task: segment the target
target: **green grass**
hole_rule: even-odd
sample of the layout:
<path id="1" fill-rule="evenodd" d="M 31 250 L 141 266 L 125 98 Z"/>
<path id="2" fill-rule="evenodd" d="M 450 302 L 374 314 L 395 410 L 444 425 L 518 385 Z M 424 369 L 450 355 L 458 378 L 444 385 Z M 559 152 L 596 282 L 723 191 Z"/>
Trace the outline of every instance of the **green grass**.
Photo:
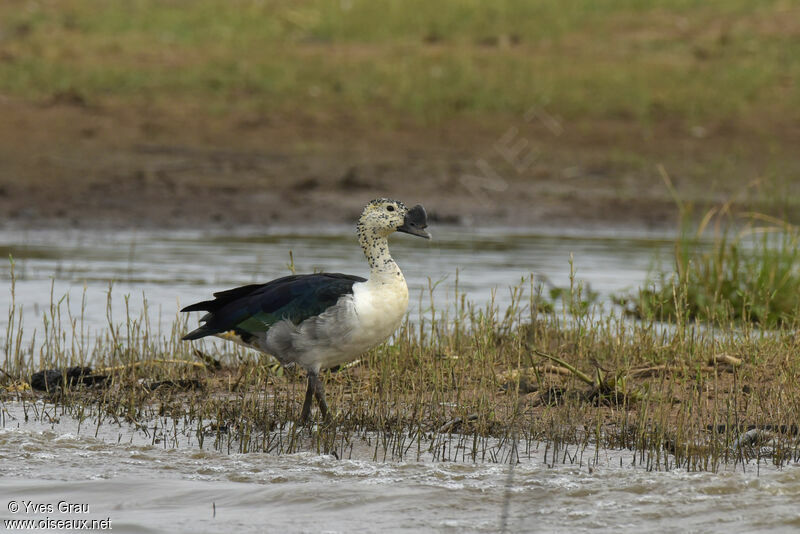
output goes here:
<path id="1" fill-rule="evenodd" d="M 800 43 L 796 40 L 797 20 L 783 2 L 718 1 L 709 3 L 672 0 L 657 5 L 627 0 L 563 4 L 558 2 L 425 2 L 419 1 L 267 2 L 211 0 L 166 2 L 151 0 L 121 3 L 89 0 L 38 3 L 4 2 L 0 7 L 0 93 L 41 100 L 63 91 L 75 91 L 91 102 L 113 99 L 175 102 L 182 99 L 201 101 L 221 111 L 242 108 L 302 110 L 306 113 L 347 110 L 355 115 L 376 110 L 429 122 L 464 116 L 521 114 L 532 106 L 546 104 L 552 112 L 574 120 L 634 120 L 646 125 L 668 118 L 689 123 L 748 120 L 752 127 L 768 120 L 791 124 L 799 118 Z"/>

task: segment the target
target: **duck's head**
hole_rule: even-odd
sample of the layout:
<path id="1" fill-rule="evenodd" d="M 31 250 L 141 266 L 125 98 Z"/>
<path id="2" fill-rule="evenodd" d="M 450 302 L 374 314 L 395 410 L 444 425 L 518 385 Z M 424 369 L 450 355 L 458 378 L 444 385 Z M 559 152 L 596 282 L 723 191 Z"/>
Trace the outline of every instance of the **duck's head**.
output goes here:
<path id="1" fill-rule="evenodd" d="M 365 232 L 374 236 L 385 237 L 396 231 L 402 232 L 430 239 L 430 235 L 425 229 L 427 225 L 427 215 L 423 206 L 417 205 L 409 209 L 402 202 L 386 198 L 381 198 L 369 202 L 365 207 L 359 219 L 358 224 L 359 233 Z"/>

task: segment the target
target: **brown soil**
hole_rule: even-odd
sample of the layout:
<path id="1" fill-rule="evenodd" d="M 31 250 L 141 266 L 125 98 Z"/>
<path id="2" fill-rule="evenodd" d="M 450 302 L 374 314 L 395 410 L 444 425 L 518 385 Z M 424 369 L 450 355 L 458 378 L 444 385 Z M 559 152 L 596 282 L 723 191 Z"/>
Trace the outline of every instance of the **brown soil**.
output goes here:
<path id="1" fill-rule="evenodd" d="M 188 105 L 182 109 L 156 105 L 88 104 L 79 95 L 63 94 L 38 104 L 0 98 L 0 225 L 30 227 L 67 226 L 86 227 L 225 227 L 331 223 L 352 223 L 365 202 L 380 195 L 426 205 L 434 223 L 555 226 L 626 225 L 653 227 L 674 226 L 677 209 L 656 165 L 663 163 L 682 196 L 703 202 L 723 201 L 762 173 L 766 166 L 759 143 L 735 129 L 721 127 L 698 134 L 667 124 L 645 131 L 625 121 L 585 125 L 556 124 L 547 118 L 508 117 L 479 122 L 457 121 L 431 127 L 394 120 L 391 127 L 367 125 L 344 114 L 336 117 L 280 116 L 242 113 L 222 116 Z M 709 171 L 730 153 L 736 153 L 735 174 L 718 175 Z M 519 155 L 501 155 L 503 146 Z M 793 155 L 790 162 L 794 169 L 799 163 Z"/>

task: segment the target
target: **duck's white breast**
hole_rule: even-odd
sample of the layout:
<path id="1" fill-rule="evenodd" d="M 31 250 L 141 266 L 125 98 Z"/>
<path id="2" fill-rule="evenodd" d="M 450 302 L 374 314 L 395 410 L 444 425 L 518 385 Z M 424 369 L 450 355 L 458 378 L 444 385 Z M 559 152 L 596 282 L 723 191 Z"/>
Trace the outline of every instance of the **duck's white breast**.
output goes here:
<path id="1" fill-rule="evenodd" d="M 363 346 L 362 352 L 384 341 L 394 333 L 400 325 L 407 310 L 408 302 L 408 290 L 404 279 L 400 277 L 384 281 L 370 281 L 354 284 L 353 289 L 354 308 L 357 319 L 357 325 L 352 334 L 352 343 Z"/>

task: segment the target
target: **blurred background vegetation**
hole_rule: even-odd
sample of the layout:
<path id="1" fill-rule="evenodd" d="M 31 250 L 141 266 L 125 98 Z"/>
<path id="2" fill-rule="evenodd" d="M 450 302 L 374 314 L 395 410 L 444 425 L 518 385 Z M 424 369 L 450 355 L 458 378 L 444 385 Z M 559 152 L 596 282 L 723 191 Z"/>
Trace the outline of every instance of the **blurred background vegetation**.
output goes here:
<path id="1" fill-rule="evenodd" d="M 796 84 L 800 70 L 800 16 L 791 2 L 755 2 L 731 0 L 646 2 L 629 0 L 561 2 L 508 0 L 495 2 L 356 1 L 275 1 L 229 0 L 111 2 L 92 0 L 26 1 L 10 0 L 0 7 L 2 26 L 0 89 L 11 95 L 35 99 L 70 90 L 89 101 L 128 100 L 163 103 L 176 99 L 221 113 L 234 109 L 296 109 L 312 115 L 343 109 L 367 121 L 378 110 L 389 118 L 408 117 L 429 124 L 465 115 L 477 120 L 502 114 L 520 114 L 538 102 L 571 121 L 628 120 L 644 128 L 666 118 L 687 128 L 736 128 L 736 124 L 762 132 L 795 125 L 800 117 L 800 92 Z"/>

